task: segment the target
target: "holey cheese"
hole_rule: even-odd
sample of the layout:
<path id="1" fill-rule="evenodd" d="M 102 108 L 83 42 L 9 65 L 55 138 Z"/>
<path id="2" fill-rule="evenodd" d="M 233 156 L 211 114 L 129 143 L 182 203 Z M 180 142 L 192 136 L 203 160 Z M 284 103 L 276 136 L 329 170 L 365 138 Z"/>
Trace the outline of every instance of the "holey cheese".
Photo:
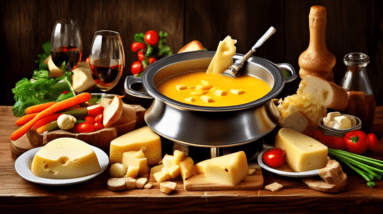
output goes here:
<path id="1" fill-rule="evenodd" d="M 99 162 L 95 153 L 89 144 L 74 138 L 58 138 L 45 145 L 44 147 L 37 152 L 32 162 L 31 169 L 33 174 L 39 177 L 60 179 L 64 179 L 80 177 L 96 173 L 100 171 L 101 169 Z"/>
<path id="2" fill-rule="evenodd" d="M 122 162 L 123 153 L 130 151 L 137 151 L 142 150 L 144 154 L 147 159 L 147 163 L 149 166 L 158 164 L 162 158 L 161 141 L 159 136 L 155 133 L 147 126 L 141 128 L 127 133 L 111 141 L 110 148 L 110 163 Z"/>
<path id="3" fill-rule="evenodd" d="M 305 135 L 291 129 L 285 128 L 281 128 L 276 137 L 275 144 L 275 148 L 280 148 L 286 151 L 286 160 L 291 169 L 297 172 L 301 172 L 323 168 L 327 165 L 328 148 L 324 145 L 318 141 Z"/>

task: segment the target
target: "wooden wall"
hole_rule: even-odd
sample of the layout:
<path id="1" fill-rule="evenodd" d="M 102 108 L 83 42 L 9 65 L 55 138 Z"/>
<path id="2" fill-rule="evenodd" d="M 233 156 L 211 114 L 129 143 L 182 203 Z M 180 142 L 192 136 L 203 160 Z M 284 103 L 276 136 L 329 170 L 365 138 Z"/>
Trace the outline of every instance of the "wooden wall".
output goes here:
<path id="1" fill-rule="evenodd" d="M 136 55 L 130 51 L 134 33 L 143 32 L 150 30 L 165 31 L 169 33 L 168 43 L 176 53 L 185 44 L 192 40 L 199 40 L 204 46 L 210 50 L 216 49 L 218 41 L 229 35 L 238 40 L 237 52 L 245 53 L 270 26 L 274 26 L 278 31 L 254 54 L 277 63 L 284 62 L 292 64 L 298 72 L 298 57 L 307 48 L 309 40 L 308 17 L 310 6 L 318 4 L 327 7 L 328 19 L 326 33 L 327 46 L 336 55 L 337 63 L 334 69 L 335 78 L 338 83 L 344 74 L 345 67 L 342 61 L 344 55 L 351 52 L 363 52 L 371 56 L 371 62 L 368 67 L 370 80 L 373 86 L 377 104 L 383 105 L 383 46 L 383 16 L 381 12 L 383 8 L 381 1 L 365 0 L 241 0 L 234 1 L 224 0 L 195 1 L 187 0 L 131 0 L 127 1 L 107 0 L 68 0 L 64 1 L 30 0 L 7 1 L 3 0 L 0 4 L 0 90 L 1 96 L 0 105 L 14 105 L 13 96 L 11 90 L 17 81 L 24 77 L 31 77 L 33 70 L 38 66 L 34 63 L 38 54 L 42 52 L 41 46 L 45 41 L 49 41 L 52 29 L 56 20 L 60 18 L 77 18 L 80 23 L 84 51 L 83 56 L 88 57 L 93 34 L 97 30 L 108 29 L 120 32 L 125 49 L 126 59 L 126 68 L 123 76 L 130 75 L 130 63 L 137 60 Z M 293 93 L 298 85 L 298 81 L 285 86 L 288 93 Z"/>

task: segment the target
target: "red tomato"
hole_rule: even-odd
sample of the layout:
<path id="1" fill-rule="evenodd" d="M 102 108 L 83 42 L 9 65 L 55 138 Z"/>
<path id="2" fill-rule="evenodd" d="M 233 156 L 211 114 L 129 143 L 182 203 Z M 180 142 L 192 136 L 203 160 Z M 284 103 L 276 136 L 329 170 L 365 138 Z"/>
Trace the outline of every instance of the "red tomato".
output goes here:
<path id="1" fill-rule="evenodd" d="M 90 63 L 89 62 L 89 58 L 90 57 L 86 58 L 86 62 Z"/>
<path id="2" fill-rule="evenodd" d="M 137 51 L 145 48 L 147 46 L 143 43 L 135 42 L 131 45 L 131 49 L 133 52 L 137 52 Z"/>
<path id="3" fill-rule="evenodd" d="M 373 133 L 371 133 L 367 135 L 368 145 L 368 149 L 372 151 L 379 151 L 381 150 L 379 142 L 375 134 Z"/>
<path id="4" fill-rule="evenodd" d="M 366 151 L 368 147 L 367 136 L 363 131 L 357 130 L 356 131 L 352 131 L 348 133 L 344 136 L 344 140 L 346 144 L 347 150 L 348 151 L 357 154 L 362 154 Z"/>
<path id="5" fill-rule="evenodd" d="M 95 122 L 98 123 L 102 123 L 103 121 L 103 114 L 100 114 L 95 117 Z"/>
<path id="6" fill-rule="evenodd" d="M 329 145 L 328 147 L 333 149 L 346 150 L 346 145 L 344 139 L 341 137 L 333 137 L 333 141 Z"/>
<path id="7" fill-rule="evenodd" d="M 88 116 L 86 117 L 85 118 L 85 123 L 94 125 L 95 123 L 95 118 Z"/>
<path id="8" fill-rule="evenodd" d="M 104 128 L 104 125 L 101 123 L 95 123 L 94 126 L 96 131 Z"/>
<path id="9" fill-rule="evenodd" d="M 140 61 L 136 61 L 132 64 L 131 69 L 131 73 L 134 74 L 139 74 L 143 69 Z"/>
<path id="10" fill-rule="evenodd" d="M 138 51 L 137 54 L 138 60 L 141 61 L 145 60 L 145 56 L 143 52 L 142 51 Z"/>
<path id="11" fill-rule="evenodd" d="M 279 148 L 273 148 L 275 149 L 271 149 L 265 152 L 264 153 L 262 157 L 264 163 L 273 168 L 276 168 L 282 165 L 286 160 L 286 152 L 283 150 Z"/>
<path id="12" fill-rule="evenodd" d="M 81 124 L 77 124 L 75 128 L 76 132 L 81 133 L 85 133 L 94 132 L 95 130 L 95 126 L 93 124 L 83 123 L 79 123 Z"/>
<path id="13" fill-rule="evenodd" d="M 149 59 L 149 64 L 151 64 L 155 62 L 157 60 L 153 57 L 152 57 L 150 58 Z"/>
<path id="14" fill-rule="evenodd" d="M 149 30 L 151 31 L 146 32 L 145 36 L 144 39 L 145 37 L 145 42 L 150 45 L 153 45 L 157 44 L 158 40 L 159 42 L 159 36 L 157 32 L 153 30 Z"/>
<path id="15" fill-rule="evenodd" d="M 104 109 L 105 108 L 100 105 L 94 105 L 92 106 L 87 107 L 88 111 L 88 116 L 93 117 L 95 117 L 100 114 L 103 113 Z"/>

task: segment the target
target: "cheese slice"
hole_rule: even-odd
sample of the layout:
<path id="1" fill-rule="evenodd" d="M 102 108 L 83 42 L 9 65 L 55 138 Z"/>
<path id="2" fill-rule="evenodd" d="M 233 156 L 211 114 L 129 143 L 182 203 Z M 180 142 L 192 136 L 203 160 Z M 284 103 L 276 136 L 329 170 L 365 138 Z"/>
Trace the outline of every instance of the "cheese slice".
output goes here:
<path id="1" fill-rule="evenodd" d="M 38 151 L 32 161 L 31 170 L 33 174 L 39 177 L 59 179 L 64 179 L 81 177 L 99 172 L 101 169 L 99 162 L 95 153 L 89 144 L 74 138 L 58 138 L 45 145 L 43 148 Z"/>
<path id="2" fill-rule="evenodd" d="M 228 36 L 225 39 L 219 43 L 217 50 L 208 68 L 206 73 L 209 74 L 221 74 L 233 64 L 233 60 L 232 58 L 236 53 L 236 47 L 234 46 L 236 42 L 237 41 L 230 38 L 232 37 Z"/>
<path id="3" fill-rule="evenodd" d="M 137 151 L 142 150 L 144 154 L 147 159 L 147 163 L 149 166 L 158 164 L 162 158 L 161 141 L 159 136 L 155 133 L 147 126 L 146 126 L 139 129 L 132 131 L 121 136 L 111 141 L 110 148 L 110 163 L 122 162 L 122 157 L 124 152 L 131 151 Z"/>
<path id="4" fill-rule="evenodd" d="M 202 163 L 197 167 L 197 171 L 204 173 L 206 178 L 211 181 L 214 182 L 226 185 L 230 185 L 233 186 L 237 184 L 246 178 L 248 171 L 248 165 L 246 155 L 242 150 L 238 152 L 223 156 L 214 158 L 207 160 Z"/>
<path id="5" fill-rule="evenodd" d="M 318 141 L 294 130 L 286 128 L 281 128 L 276 137 L 275 144 L 275 148 L 280 148 L 286 151 L 286 161 L 292 170 L 296 172 L 301 172 L 323 168 L 327 165 L 328 148 L 324 145 Z"/>

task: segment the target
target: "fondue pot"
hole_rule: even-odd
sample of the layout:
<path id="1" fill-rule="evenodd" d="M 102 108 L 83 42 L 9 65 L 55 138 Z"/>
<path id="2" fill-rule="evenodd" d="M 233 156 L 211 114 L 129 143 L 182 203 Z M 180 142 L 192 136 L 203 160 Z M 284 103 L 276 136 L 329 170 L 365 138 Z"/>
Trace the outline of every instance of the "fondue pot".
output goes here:
<path id="1" fill-rule="evenodd" d="M 142 77 L 138 77 L 128 76 L 125 81 L 125 90 L 127 94 L 146 99 L 155 98 L 152 104 L 147 110 L 144 117 L 147 124 L 152 130 L 161 136 L 178 143 L 194 146 L 203 147 L 210 147 L 212 152 L 212 156 L 218 156 L 218 148 L 236 146 L 246 144 L 258 140 L 270 132 L 277 126 L 280 116 L 275 104 L 271 100 L 277 96 L 282 90 L 286 82 L 290 82 L 296 79 L 297 75 L 294 69 L 291 65 L 285 63 L 279 64 L 275 64 L 265 59 L 257 57 L 250 57 L 240 71 L 241 75 L 250 75 L 264 81 L 271 87 L 271 91 L 263 97 L 248 103 L 233 106 L 215 107 L 209 107 L 192 105 L 176 101 L 167 97 L 159 92 L 156 87 L 163 81 L 173 76 L 187 72 L 200 71 L 206 71 L 216 51 L 198 51 L 172 55 L 164 58 L 147 67 Z M 146 91 L 138 91 L 133 89 L 133 84 L 143 84 Z M 285 80 L 282 69 L 289 71 L 292 75 Z M 244 55 L 236 54 L 233 58 L 234 61 L 238 60 Z M 257 90 L 257 86 L 254 86 L 254 90 Z"/>

